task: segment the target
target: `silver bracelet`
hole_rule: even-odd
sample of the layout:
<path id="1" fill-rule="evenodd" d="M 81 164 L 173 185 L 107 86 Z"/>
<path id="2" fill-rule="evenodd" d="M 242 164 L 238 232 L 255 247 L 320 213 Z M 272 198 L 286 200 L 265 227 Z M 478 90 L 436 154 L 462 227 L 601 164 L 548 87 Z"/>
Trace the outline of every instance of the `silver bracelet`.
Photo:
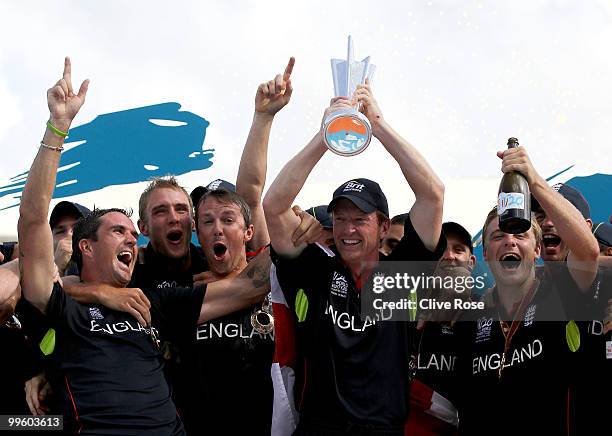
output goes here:
<path id="1" fill-rule="evenodd" d="M 64 149 L 63 146 L 52 146 L 48 145 L 41 141 L 40 144 L 43 147 L 51 150 L 56 151 L 61 153 Z"/>

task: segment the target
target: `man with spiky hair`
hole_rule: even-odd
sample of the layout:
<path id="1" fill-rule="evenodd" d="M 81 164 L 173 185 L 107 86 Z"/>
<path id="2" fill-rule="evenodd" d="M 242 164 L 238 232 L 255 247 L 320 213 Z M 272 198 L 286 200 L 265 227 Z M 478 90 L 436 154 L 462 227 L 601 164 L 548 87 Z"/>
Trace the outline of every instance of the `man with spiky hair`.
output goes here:
<path id="1" fill-rule="evenodd" d="M 579 335 L 575 320 L 585 315 L 591 287 L 597 272 L 597 244 L 579 211 L 565 198 L 549 186 L 533 167 L 524 147 L 499 152 L 503 172 L 517 171 L 525 176 L 532 194 L 546 214 L 556 223 L 560 236 L 566 239 L 570 248 L 566 261 L 554 266 L 554 274 L 536 274 L 536 261 L 542 250 L 542 231 L 536 219 L 532 217 L 530 230 L 519 234 L 504 233 L 500 228 L 497 208 L 493 209 L 486 218 L 482 232 L 483 254 L 497 284 L 483 295 L 484 308 L 471 311 L 464 317 L 475 321 L 457 323 L 462 345 L 457 365 L 461 380 L 459 411 L 460 430 L 467 434 L 516 434 L 521 432 L 557 434 L 566 434 L 574 429 L 571 394 L 579 361 Z"/>

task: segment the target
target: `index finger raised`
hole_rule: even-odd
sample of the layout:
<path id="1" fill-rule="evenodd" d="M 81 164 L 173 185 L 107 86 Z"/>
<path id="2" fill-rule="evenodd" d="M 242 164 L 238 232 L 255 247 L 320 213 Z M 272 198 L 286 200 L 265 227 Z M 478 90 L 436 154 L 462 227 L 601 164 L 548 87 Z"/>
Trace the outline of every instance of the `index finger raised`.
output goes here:
<path id="1" fill-rule="evenodd" d="M 292 73 L 294 65 L 295 65 L 295 59 L 292 55 L 289 60 L 283 75 L 283 80 L 285 81 L 289 79 Z"/>
<path id="2" fill-rule="evenodd" d="M 70 58 L 66 55 L 64 66 L 63 77 L 67 84 L 69 93 L 72 93 L 73 89 L 72 90 L 71 73 L 71 62 Z"/>

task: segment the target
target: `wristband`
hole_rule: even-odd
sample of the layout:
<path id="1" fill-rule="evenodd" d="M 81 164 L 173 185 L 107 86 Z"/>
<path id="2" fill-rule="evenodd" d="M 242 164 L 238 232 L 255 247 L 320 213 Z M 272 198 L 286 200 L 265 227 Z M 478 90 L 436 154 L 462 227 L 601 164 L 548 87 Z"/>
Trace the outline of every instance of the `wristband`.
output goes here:
<path id="1" fill-rule="evenodd" d="M 60 130 L 53 125 L 49 119 L 46 124 L 49 129 L 54 133 L 59 136 L 63 138 L 65 138 L 68 136 L 68 132 L 64 132 Z"/>
<path id="2" fill-rule="evenodd" d="M 64 149 L 63 146 L 52 146 L 48 145 L 41 141 L 40 144 L 43 147 L 49 149 L 53 151 L 56 151 L 61 153 Z"/>

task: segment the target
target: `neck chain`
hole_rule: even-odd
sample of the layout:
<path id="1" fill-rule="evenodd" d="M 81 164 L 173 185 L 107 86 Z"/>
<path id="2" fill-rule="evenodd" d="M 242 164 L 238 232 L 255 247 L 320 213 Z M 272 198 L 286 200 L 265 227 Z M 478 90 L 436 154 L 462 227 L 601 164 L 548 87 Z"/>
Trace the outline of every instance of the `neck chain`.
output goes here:
<path id="1" fill-rule="evenodd" d="M 501 378 L 506 359 L 506 355 L 510 347 L 513 336 L 519 328 L 521 324 L 527 308 L 531 301 L 539 285 L 539 280 L 536 279 L 528 292 L 523 297 L 518 308 L 513 315 L 511 324 L 510 325 L 505 321 L 503 321 L 499 311 L 499 304 L 497 311 L 502 333 L 505 339 L 503 352 L 498 372 L 498 377 Z"/>

